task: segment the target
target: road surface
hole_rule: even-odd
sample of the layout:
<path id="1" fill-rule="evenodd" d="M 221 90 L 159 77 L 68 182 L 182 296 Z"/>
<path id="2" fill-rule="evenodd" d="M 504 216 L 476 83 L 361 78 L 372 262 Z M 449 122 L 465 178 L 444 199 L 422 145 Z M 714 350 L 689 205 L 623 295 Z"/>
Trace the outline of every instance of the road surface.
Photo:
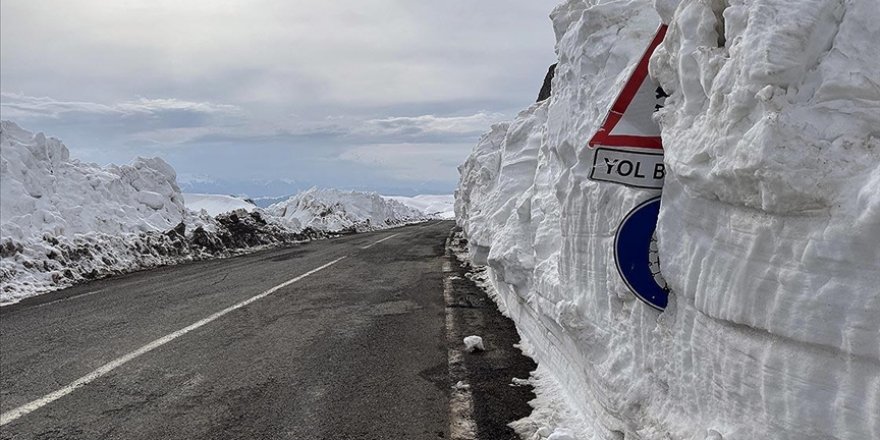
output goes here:
<path id="1" fill-rule="evenodd" d="M 84 284 L 0 309 L 0 436 L 4 439 L 431 439 L 449 438 L 449 375 L 443 285 L 444 243 L 453 223 L 435 221 L 426 224 L 314 242 L 232 258 L 165 267 Z"/>

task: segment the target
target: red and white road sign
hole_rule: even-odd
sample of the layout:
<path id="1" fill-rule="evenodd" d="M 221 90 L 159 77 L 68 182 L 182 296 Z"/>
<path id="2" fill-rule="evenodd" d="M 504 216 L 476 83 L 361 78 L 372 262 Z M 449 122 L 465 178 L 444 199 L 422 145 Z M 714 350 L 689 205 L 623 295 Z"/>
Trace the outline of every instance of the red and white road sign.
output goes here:
<path id="1" fill-rule="evenodd" d="M 648 64 L 651 56 L 665 36 L 667 25 L 661 25 L 612 106 L 601 127 L 589 142 L 589 148 L 594 149 L 594 165 L 589 179 L 617 183 L 629 186 L 645 188 L 662 188 L 665 171 L 662 160 L 663 148 L 658 124 L 653 121 L 652 116 L 659 106 L 662 106 L 666 96 L 659 84 L 648 76 Z"/>
<path id="2" fill-rule="evenodd" d="M 648 65 L 650 57 L 665 35 L 667 26 L 662 24 L 611 108 L 602 126 L 589 142 L 589 147 L 610 146 L 658 149 L 662 150 L 659 128 L 651 117 L 657 105 L 662 105 L 662 99 L 665 95 L 658 96 L 659 83 L 648 77 Z"/>

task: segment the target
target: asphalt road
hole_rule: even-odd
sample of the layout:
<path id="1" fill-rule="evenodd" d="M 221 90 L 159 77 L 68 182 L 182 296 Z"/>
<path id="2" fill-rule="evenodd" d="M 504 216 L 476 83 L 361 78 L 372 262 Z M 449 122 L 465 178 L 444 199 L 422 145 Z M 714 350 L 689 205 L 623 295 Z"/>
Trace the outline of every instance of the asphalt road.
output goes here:
<path id="1" fill-rule="evenodd" d="M 443 273 L 444 243 L 453 222 L 432 223 L 320 241 L 232 258 L 160 268 L 80 285 L 0 309 L 0 409 L 3 415 L 0 439 L 426 439 L 449 438 L 449 375 L 444 317 Z"/>

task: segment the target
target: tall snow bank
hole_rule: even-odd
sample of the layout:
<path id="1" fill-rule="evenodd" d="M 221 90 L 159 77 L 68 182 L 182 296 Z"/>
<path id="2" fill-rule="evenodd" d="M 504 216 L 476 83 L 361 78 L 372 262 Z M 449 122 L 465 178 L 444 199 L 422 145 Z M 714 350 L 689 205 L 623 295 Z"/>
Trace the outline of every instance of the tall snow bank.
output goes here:
<path id="1" fill-rule="evenodd" d="M 386 228 L 426 219 L 426 215 L 420 211 L 397 201 L 384 198 L 376 193 L 313 188 L 292 196 L 288 200 L 271 205 L 265 212 L 280 219 L 294 229 L 309 228 L 326 232 L 363 231 Z"/>
<path id="2" fill-rule="evenodd" d="M 880 136 L 880 35 L 878 3 L 869 1 L 838 2 L 808 1 L 793 9 L 788 1 L 761 1 L 728 6 L 692 2 L 680 6 L 662 50 L 654 58 L 656 74 L 672 94 L 661 117 L 670 175 L 665 183 L 663 216 L 658 224 L 663 236 L 687 235 L 681 240 L 661 240 L 661 252 L 675 290 L 710 316 L 765 330 L 789 338 L 875 359 L 879 359 L 878 322 L 880 315 Z M 833 317 L 834 325 L 819 321 Z M 727 295 L 711 294 L 722 288 Z"/>
<path id="3" fill-rule="evenodd" d="M 880 438 L 880 220 L 880 83 L 874 78 L 880 69 L 877 41 L 880 12 L 871 0 L 789 2 L 780 0 L 694 1 L 644 0 L 591 2 L 571 0 L 552 12 L 559 59 L 551 98 L 520 113 L 512 123 L 493 126 L 460 169 L 461 179 L 456 196 L 456 218 L 468 236 L 471 258 L 489 266 L 489 278 L 539 363 L 561 384 L 569 402 L 591 423 L 598 439 L 857 439 Z M 659 192 L 588 180 L 593 154 L 586 147 L 657 28 L 661 17 L 671 28 L 652 60 L 652 73 L 671 95 L 659 115 L 666 153 L 667 174 L 658 229 L 660 265 L 671 290 L 668 308 L 661 314 L 638 301 L 621 280 L 614 265 L 613 244 L 617 225 L 631 209 Z"/>
<path id="4" fill-rule="evenodd" d="M 102 230 L 108 234 L 165 230 L 181 222 L 185 212 L 182 196 L 176 182 L 176 174 L 172 167 L 159 158 L 138 158 L 130 165 L 103 167 L 70 159 L 68 150 L 58 139 L 46 137 L 41 133 L 35 135 L 8 121 L 2 121 L 0 127 L 0 198 L 2 202 L 0 213 L 0 228 L 3 238 L 24 239 L 48 233 L 55 235 L 70 235 Z"/>
<path id="5" fill-rule="evenodd" d="M 77 282 L 118 273 L 197 259 L 231 255 L 245 249 L 313 238 L 320 235 L 311 230 L 292 230 L 257 212 L 238 211 L 212 217 L 187 211 L 177 184 L 174 170 L 161 159 L 136 159 L 132 165 L 102 167 L 70 159 L 68 150 L 59 140 L 28 132 L 11 122 L 3 121 L 0 127 L 0 278 L 0 304 L 8 304 L 29 296 L 65 287 Z"/>

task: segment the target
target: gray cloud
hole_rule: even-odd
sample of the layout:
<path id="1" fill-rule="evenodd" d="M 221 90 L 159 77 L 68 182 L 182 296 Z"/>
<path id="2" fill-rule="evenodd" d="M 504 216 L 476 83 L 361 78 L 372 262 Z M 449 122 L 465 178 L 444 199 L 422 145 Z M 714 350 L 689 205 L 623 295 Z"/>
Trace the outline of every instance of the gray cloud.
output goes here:
<path id="1" fill-rule="evenodd" d="M 384 144 L 362 145 L 350 148 L 339 155 L 339 159 L 389 171 L 400 180 L 411 181 L 423 181 L 432 182 L 453 180 L 457 178 L 456 166 L 472 147 L 470 144 L 415 144 L 399 143 L 397 144 Z"/>
<path id="2" fill-rule="evenodd" d="M 43 118 L 48 117 L 57 119 L 71 113 L 82 113 L 87 114 L 129 116 L 140 115 L 155 115 L 165 112 L 185 112 L 189 113 L 237 115 L 241 113 L 241 109 L 237 106 L 225 104 L 215 104 L 207 102 L 193 102 L 171 98 L 157 99 L 140 98 L 135 100 L 125 101 L 109 105 L 98 103 L 82 101 L 62 101 L 47 97 L 35 97 L 12 93 L 0 92 L 0 104 L 4 117 L 19 119 Z"/>
<path id="3" fill-rule="evenodd" d="M 398 116 L 367 120 L 364 125 L 364 132 L 370 134 L 410 136 L 415 135 L 469 135 L 478 134 L 486 130 L 489 125 L 504 119 L 504 115 L 496 112 L 492 113 L 482 111 L 471 115 L 461 116 L 439 116 L 430 114 L 407 117 Z"/>
<path id="4" fill-rule="evenodd" d="M 414 180 L 420 173 L 452 191 L 456 178 L 455 166 L 490 123 L 512 116 L 535 97 L 548 64 L 553 63 L 553 32 L 547 16 L 557 0 L 510 2 L 500 0 L 425 2 L 402 0 L 362 0 L 345 2 L 256 0 L 245 2 L 138 0 L 111 3 L 104 0 L 4 0 L 0 5 L 0 82 L 3 86 L 0 108 L 3 118 L 20 120 L 23 126 L 63 139 L 74 156 L 93 161 L 127 162 L 137 155 L 159 155 L 169 159 L 181 174 L 202 175 L 217 181 L 242 182 L 255 176 L 271 180 L 321 181 L 329 185 L 382 188 L 420 188 Z M 405 161 L 431 160 L 434 168 L 421 170 Z"/>

